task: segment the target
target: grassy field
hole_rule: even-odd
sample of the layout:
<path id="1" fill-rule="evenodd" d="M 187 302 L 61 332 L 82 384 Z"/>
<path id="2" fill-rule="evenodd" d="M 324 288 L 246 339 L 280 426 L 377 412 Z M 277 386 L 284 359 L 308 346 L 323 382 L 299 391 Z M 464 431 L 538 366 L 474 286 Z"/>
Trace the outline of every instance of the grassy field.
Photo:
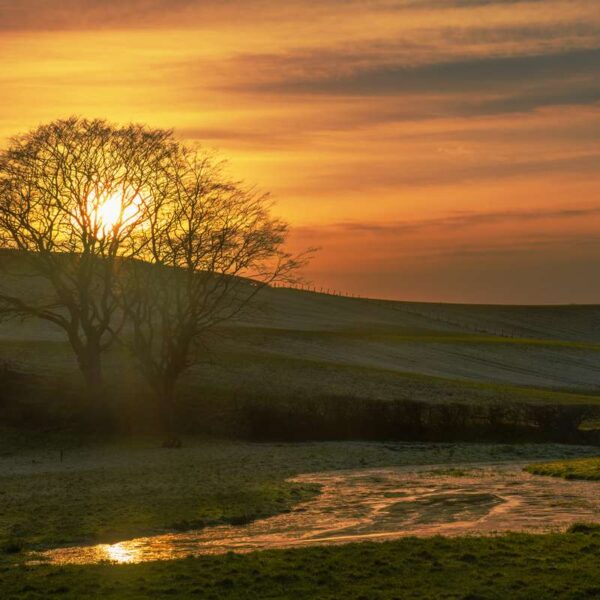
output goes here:
<path id="1" fill-rule="evenodd" d="M 362 599 L 425 598 L 499 599 L 512 598 L 535 598 L 593 598 L 600 588 L 600 574 L 596 568 L 600 549 L 600 532 L 579 527 L 579 533 L 540 536 L 514 535 L 495 538 L 407 539 L 396 542 L 262 552 L 131 565 L 101 565 L 76 567 L 24 566 L 28 550 L 79 543 L 122 540 L 132 536 L 201 527 L 216 523 L 239 523 L 288 510 L 296 503 L 318 492 L 314 487 L 285 482 L 293 474 L 349 468 L 422 465 L 453 469 L 461 463 L 553 460 L 588 456 L 595 448 L 553 445 L 350 443 L 256 444 L 185 438 L 184 448 L 175 451 L 160 449 L 156 439 L 102 440 L 77 439 L 67 434 L 37 434 L 3 430 L 0 440 L 0 595 L 1 599 L 80 598 L 351 598 Z"/>
<path id="2" fill-rule="evenodd" d="M 567 391 L 436 376 L 421 373 L 403 372 L 396 369 L 371 366 L 350 365 L 329 360 L 320 360 L 275 354 L 225 351 L 215 354 L 215 360 L 194 370 L 186 379 L 183 388 L 188 394 L 201 387 L 225 394 L 239 393 L 241 388 L 256 393 L 265 392 L 264 377 L 268 375 L 270 397 L 278 395 L 283 403 L 287 397 L 294 398 L 307 393 L 314 396 L 336 395 L 395 400 L 402 399 L 433 403 L 456 401 L 477 404 L 495 402 L 520 402 L 538 404 L 600 404 L 600 395 L 578 391 Z"/>
<path id="3" fill-rule="evenodd" d="M 201 379 L 211 385 L 219 385 L 226 374 L 232 391 L 249 377 L 251 385 L 263 390 L 265 378 L 285 379 L 289 386 L 311 394 L 319 371 L 331 371 L 333 382 L 321 377 L 319 390 L 335 389 L 336 393 L 346 393 L 346 389 L 339 380 L 349 374 L 353 382 L 363 381 L 358 391 L 372 397 L 389 397 L 398 393 L 411 376 L 426 376 L 435 380 L 452 381 L 456 387 L 466 382 L 597 395 L 600 389 L 600 306 L 527 307 L 460 305 L 396 302 L 348 298 L 288 289 L 268 289 L 259 298 L 259 304 L 208 342 L 209 353 L 204 364 L 192 372 L 190 380 Z M 68 378 L 76 374 L 76 365 L 62 333 L 48 323 L 35 321 L 8 321 L 0 323 L 0 360 L 12 362 L 34 373 L 50 373 Z M 107 368 L 112 371 L 123 365 L 122 355 L 107 356 Z"/>
<path id="4" fill-rule="evenodd" d="M 518 440 L 593 443 L 600 409 L 600 306 L 522 307 L 459 305 L 395 302 L 340 297 L 288 289 L 267 289 L 254 309 L 207 339 L 201 362 L 187 372 L 179 384 L 178 418 L 182 426 L 195 433 L 251 439 L 393 439 L 505 441 Z M 47 323 L 34 321 L 0 321 L 0 364 L 8 365 L 24 379 L 13 391 L 0 390 L 0 418 L 15 425 L 63 424 L 65 415 L 71 415 L 82 383 L 75 359 L 62 333 Z M 143 432 L 156 428 L 148 391 L 129 356 L 115 347 L 103 357 L 107 388 L 120 430 Z M 456 414 L 454 431 L 446 434 L 436 425 L 450 420 L 440 409 L 427 407 L 417 418 L 411 404 L 448 405 L 453 413 L 463 412 L 463 423 Z M 360 427 L 378 413 L 385 423 Z M 297 423 L 296 431 L 285 431 L 281 423 Z M 550 408 L 545 416 L 530 406 Z M 558 405 L 563 414 L 551 414 Z M 405 406 L 381 406 L 387 402 Z"/>
<path id="5" fill-rule="evenodd" d="M 511 535 L 497 538 L 411 539 L 397 542 L 210 557 L 134 565 L 102 565 L 73 567 L 23 566 L 28 550 L 68 544 L 119 540 L 137 535 L 195 528 L 218 523 L 240 523 L 289 510 L 295 504 L 319 492 L 314 486 L 286 483 L 285 478 L 298 473 L 348 468 L 402 465 L 432 465 L 442 473 L 465 462 L 542 461 L 580 457 L 596 452 L 596 448 L 552 445 L 349 443 L 257 444 L 184 438 L 184 449 L 172 451 L 159 448 L 160 439 L 80 440 L 66 434 L 36 434 L 3 430 L 0 443 L 0 595 L 1 599 L 82 598 L 279 598 L 422 599 L 595 598 L 600 588 L 597 564 L 600 557 L 600 532 L 577 527 L 578 533 L 539 536 Z"/>
<path id="6" fill-rule="evenodd" d="M 208 441 L 198 438 L 187 438 L 182 449 L 174 451 L 162 450 L 157 439 L 91 443 L 64 435 L 30 434 L 3 431 L 0 448 L 0 546 L 6 550 L 27 549 L 68 544 L 119 540 L 148 533 L 196 528 L 206 525 L 225 522 L 239 523 L 287 510 L 294 504 L 317 492 L 314 487 L 288 483 L 284 479 L 299 473 L 350 468 L 507 461 L 516 460 L 528 462 L 590 455 L 594 448 L 556 445 L 435 444 L 319 443 L 287 444 L 260 444 Z"/>
<path id="7" fill-rule="evenodd" d="M 315 486 L 289 483 L 286 479 L 300 473 L 367 467 L 431 465 L 440 472 L 453 472 L 461 463 L 517 461 L 530 464 L 531 473 L 598 479 L 597 448 L 540 444 L 410 444 L 393 442 L 251 443 L 185 436 L 182 450 L 160 450 L 160 439 L 121 436 L 118 440 L 78 438 L 68 433 L 36 433 L 0 430 L 0 598 L 270 598 L 389 599 L 414 598 L 499 599 L 600 598 L 600 530 L 582 525 L 570 533 L 535 536 L 511 535 L 493 538 L 407 539 L 395 542 L 265 552 L 132 565 L 99 565 L 84 567 L 23 566 L 28 551 L 72 544 L 112 542 L 146 534 L 188 530 L 223 523 L 239 524 L 283 512 L 320 491 Z M 187 374 L 180 387 L 180 418 L 192 430 L 230 436 L 248 398 L 282 408 L 280 417 L 290 422 L 315 414 L 336 422 L 336 409 L 360 421 L 376 408 L 387 419 L 383 404 L 404 401 L 446 408 L 459 404 L 474 407 L 561 407 L 561 413 L 548 412 L 550 428 L 573 408 L 600 406 L 600 307 L 502 307 L 390 302 L 345 298 L 285 289 L 268 290 L 259 309 L 210 340 L 206 359 Z M 21 378 L 0 400 L 0 415 L 15 422 L 69 427 L 69 419 L 54 418 L 80 379 L 73 356 L 61 333 L 41 322 L 0 322 L 0 364 L 10 364 Z M 146 392 L 130 360 L 114 348 L 105 358 L 109 396 L 117 401 L 121 433 L 149 411 Z M 45 392 L 34 401 L 48 411 L 40 417 L 27 403 L 41 388 Z M 447 429 L 452 425 L 440 411 L 437 424 Z M 524 412 L 515 419 L 535 419 L 535 412 Z M 134 389 L 127 403 L 120 399 Z"/>
<path id="8" fill-rule="evenodd" d="M 209 352 L 203 361 L 184 376 L 181 383 L 181 392 L 191 403 L 195 394 L 202 403 L 214 397 L 220 402 L 225 398 L 243 394 L 266 394 L 271 397 L 277 396 L 281 402 L 299 397 L 322 397 L 327 395 L 350 396 L 386 400 L 407 399 L 434 403 L 457 401 L 477 404 L 495 402 L 520 402 L 542 404 L 600 404 L 600 396 L 593 390 L 572 389 L 568 390 L 514 384 L 489 380 L 450 377 L 417 372 L 400 370 L 399 365 L 382 366 L 345 362 L 334 354 L 327 354 L 326 344 L 319 352 L 323 355 L 311 356 L 295 350 L 277 351 L 272 343 L 271 334 L 265 334 L 268 341 L 260 341 L 244 329 L 238 335 L 237 330 L 228 330 L 226 338 L 218 338 L 210 343 Z M 52 379 L 57 388 L 74 387 L 80 379 L 72 353 L 66 341 L 0 339 L 0 359 L 24 372 Z M 129 357 L 115 348 L 105 358 L 107 382 L 112 392 L 118 392 L 121 386 L 144 388 Z M 475 348 L 479 342 L 472 340 L 468 345 Z"/>
<path id="9" fill-rule="evenodd" d="M 271 342 L 261 343 L 246 331 L 233 340 L 231 329 L 226 336 L 217 338 L 205 360 L 185 374 L 179 384 L 177 413 L 180 430 L 192 433 L 241 439 L 289 441 L 347 439 L 449 441 L 545 441 L 577 443 L 596 443 L 600 412 L 600 398 L 595 392 L 544 388 L 470 379 L 451 378 L 413 372 L 402 372 L 397 368 L 336 362 L 336 355 L 313 357 L 277 352 Z M 0 419 L 15 426 L 44 427 L 63 427 L 76 410 L 81 381 L 71 350 L 66 343 L 56 340 L 0 340 L 0 364 L 4 361 L 11 365 L 17 380 L 0 383 Z M 129 357 L 115 349 L 104 357 L 108 396 L 117 431 L 141 433 L 156 430 L 155 404 Z M 454 416 L 442 414 L 447 407 Z"/>
<path id="10" fill-rule="evenodd" d="M 586 458 L 532 464 L 526 467 L 527 471 L 534 474 L 561 477 L 567 479 L 575 479 L 600 481 L 600 457 L 590 457 Z"/>
<path id="11" fill-rule="evenodd" d="M 520 534 L 486 538 L 408 538 L 394 542 L 258 552 L 244 555 L 228 555 L 129 565 L 70 566 L 66 567 L 0 565 L 0 592 L 5 600 L 39 599 L 53 597 L 77 600 L 84 598 L 125 599 L 159 598 L 248 599 L 409 600 L 426 599 L 495 600 L 518 599 L 555 600 L 560 599 L 579 600 L 598 598 L 600 594 L 600 528 L 576 527 L 572 533 L 533 536 Z"/>

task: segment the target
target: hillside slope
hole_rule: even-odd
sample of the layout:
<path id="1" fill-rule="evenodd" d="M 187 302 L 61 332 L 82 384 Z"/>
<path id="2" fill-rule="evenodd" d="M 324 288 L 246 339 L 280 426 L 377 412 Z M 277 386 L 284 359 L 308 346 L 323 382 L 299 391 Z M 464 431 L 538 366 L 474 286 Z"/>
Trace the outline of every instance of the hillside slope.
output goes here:
<path id="1" fill-rule="evenodd" d="M 313 394 L 325 393 L 388 398 L 394 398 L 406 390 L 409 381 L 418 387 L 431 383 L 436 391 L 447 382 L 459 385 L 515 386 L 596 396 L 600 391 L 600 306 L 492 306 L 396 302 L 340 297 L 292 289 L 277 288 L 265 290 L 256 306 L 209 341 L 206 362 L 193 370 L 188 379 L 191 384 L 221 390 L 253 389 L 259 394 L 262 388 Z M 76 375 L 76 365 L 61 331 L 46 322 L 12 320 L 0 323 L 0 360 L 11 362 L 26 370 L 46 374 Z M 117 379 L 130 369 L 119 353 L 115 350 L 105 363 Z M 4 274 L 3 285 L 16 285 L 17 278 Z M 437 392 L 430 392 L 429 399 L 435 401 Z"/>

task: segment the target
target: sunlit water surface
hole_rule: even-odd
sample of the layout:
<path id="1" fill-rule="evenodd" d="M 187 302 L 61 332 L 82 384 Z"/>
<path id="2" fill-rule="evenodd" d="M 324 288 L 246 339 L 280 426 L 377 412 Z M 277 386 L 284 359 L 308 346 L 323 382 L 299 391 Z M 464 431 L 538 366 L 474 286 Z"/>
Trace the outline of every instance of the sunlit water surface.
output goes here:
<path id="1" fill-rule="evenodd" d="M 172 533 L 138 538 L 117 543 L 55 549 L 36 554 L 35 559 L 59 564 L 107 561 L 126 563 L 179 558 L 190 556 L 325 544 L 335 544 L 366 540 L 382 540 L 410 536 L 485 534 L 507 531 L 544 531 L 561 529 L 576 521 L 600 522 L 600 482 L 572 481 L 529 475 L 513 464 L 479 468 L 465 467 L 451 471 L 430 467 L 416 471 L 403 468 L 343 471 L 296 476 L 292 481 L 321 484 L 321 495 L 300 505 L 291 512 L 260 520 L 241 526 L 218 526 L 182 533 Z"/>

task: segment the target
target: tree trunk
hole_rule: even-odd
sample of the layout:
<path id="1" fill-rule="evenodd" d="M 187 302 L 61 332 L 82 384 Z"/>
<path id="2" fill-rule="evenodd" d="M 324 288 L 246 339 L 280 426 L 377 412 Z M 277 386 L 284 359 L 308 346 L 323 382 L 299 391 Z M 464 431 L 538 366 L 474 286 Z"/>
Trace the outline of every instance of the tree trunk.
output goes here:
<path id="1" fill-rule="evenodd" d="M 159 405 L 159 413 L 160 423 L 165 439 L 162 445 L 166 448 L 177 448 L 181 447 L 181 442 L 176 433 L 175 420 L 175 388 L 176 380 L 168 375 L 164 375 L 160 387 L 160 394 L 158 399 Z"/>
<path id="2" fill-rule="evenodd" d="M 102 369 L 101 350 L 89 344 L 82 352 L 78 358 L 79 367 L 83 377 L 85 386 L 83 402 L 83 408 L 85 412 L 85 419 L 90 429 L 95 431 L 106 429 L 110 424 L 110 420 L 106 398 L 103 373 Z"/>
<path id="3" fill-rule="evenodd" d="M 82 364 L 80 366 L 84 378 L 86 390 L 86 400 L 89 405 L 100 405 L 104 404 L 104 384 L 100 358 L 100 355 L 94 359 L 89 360 Z"/>

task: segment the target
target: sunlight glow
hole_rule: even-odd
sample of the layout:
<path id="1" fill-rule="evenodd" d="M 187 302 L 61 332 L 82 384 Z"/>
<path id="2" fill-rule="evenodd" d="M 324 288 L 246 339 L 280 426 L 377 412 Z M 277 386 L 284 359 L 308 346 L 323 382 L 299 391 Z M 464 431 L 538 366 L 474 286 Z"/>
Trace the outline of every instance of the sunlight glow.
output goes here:
<path id="1" fill-rule="evenodd" d="M 125 226 L 133 224 L 139 216 L 141 203 L 138 197 L 132 197 L 126 193 L 114 193 L 98 198 L 93 196 L 89 197 L 87 201 L 86 214 L 90 229 L 104 237 L 112 233 L 118 232 Z"/>

